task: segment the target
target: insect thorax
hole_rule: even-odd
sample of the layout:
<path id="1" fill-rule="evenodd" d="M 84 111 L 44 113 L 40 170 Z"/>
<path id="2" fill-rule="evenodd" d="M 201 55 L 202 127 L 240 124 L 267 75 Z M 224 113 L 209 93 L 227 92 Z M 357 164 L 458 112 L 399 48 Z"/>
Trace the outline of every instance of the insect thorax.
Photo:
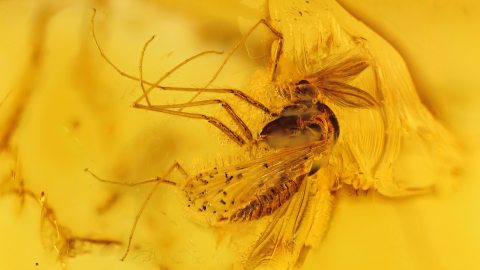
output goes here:
<path id="1" fill-rule="evenodd" d="M 295 147 L 321 141 L 327 144 L 334 144 L 339 135 L 339 127 L 338 122 L 334 113 L 327 105 L 309 100 L 297 100 L 296 103 L 285 106 L 278 118 L 268 123 L 262 130 L 260 134 L 263 140 L 271 147 L 276 148 Z"/>
<path id="2" fill-rule="evenodd" d="M 301 81 L 285 82 L 276 85 L 276 89 L 279 95 L 285 99 L 289 101 L 289 103 L 307 102 L 311 102 L 317 99 L 318 91 L 309 81 L 305 80 L 299 80 Z"/>

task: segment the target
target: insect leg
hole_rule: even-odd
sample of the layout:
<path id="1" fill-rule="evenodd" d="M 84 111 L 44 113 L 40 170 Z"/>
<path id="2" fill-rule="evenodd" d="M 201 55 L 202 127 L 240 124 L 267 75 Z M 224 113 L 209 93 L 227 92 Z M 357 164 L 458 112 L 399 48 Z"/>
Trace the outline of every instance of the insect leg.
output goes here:
<path id="1" fill-rule="evenodd" d="M 129 235 L 127 247 L 125 252 L 121 259 L 123 261 L 127 256 L 130 250 L 131 245 L 134 233 L 135 233 L 136 227 L 142 214 L 148 203 L 151 198 L 155 192 L 159 184 L 163 183 L 172 185 L 177 186 L 178 184 L 172 181 L 167 179 L 167 178 L 175 169 L 179 171 L 185 178 L 189 177 L 185 169 L 181 166 L 179 162 L 175 162 L 167 171 L 162 177 L 157 177 L 145 180 L 138 181 L 134 182 L 123 182 L 111 180 L 106 180 L 98 176 L 88 169 L 84 170 L 93 176 L 93 177 L 102 182 L 107 183 L 121 185 L 130 186 L 134 186 L 151 183 L 155 183 L 154 187 L 150 191 L 143 203 L 140 209 L 135 217 L 133 225 Z"/>
<path id="2" fill-rule="evenodd" d="M 265 105 L 249 96 L 240 90 L 236 89 L 228 88 L 206 88 L 184 87 L 160 86 L 157 87 L 160 89 L 170 91 L 196 92 L 214 93 L 225 94 L 232 94 L 237 97 L 241 99 L 245 102 L 261 110 L 267 114 L 273 116 L 278 116 L 278 114 L 274 112 L 267 107 Z"/>
<path id="3" fill-rule="evenodd" d="M 245 135 L 249 140 L 253 139 L 251 131 L 249 129 L 240 117 L 234 112 L 232 108 L 229 104 L 222 100 L 210 100 L 195 102 L 191 102 L 182 104 L 166 105 L 158 105 L 152 106 L 149 100 L 143 81 L 143 60 L 146 49 L 151 41 L 153 40 L 153 37 L 145 43 L 145 44 L 141 53 L 139 64 L 139 68 L 140 78 L 139 82 L 149 108 L 153 108 L 165 110 L 172 109 L 176 108 L 180 114 L 176 115 L 188 116 L 187 115 L 193 116 L 192 114 L 182 113 L 181 109 L 189 107 L 216 104 L 220 103 L 222 106 L 232 118 L 236 124 L 240 127 Z M 222 123 L 218 121 L 213 121 L 213 118 L 208 121 L 218 127 L 228 135 L 235 135 L 231 138 L 234 140 L 237 139 L 241 139 L 241 137 L 235 134 Z M 144 106 L 135 102 L 134 107 L 140 108 L 144 108 Z M 148 89 L 150 90 L 154 88 L 154 85 Z"/>
<path id="4" fill-rule="evenodd" d="M 139 80 L 141 88 L 143 93 L 143 98 L 144 96 L 146 102 L 150 107 L 151 105 L 151 103 L 144 85 L 143 74 L 143 63 L 145 52 L 148 46 L 153 40 L 155 37 L 156 36 L 152 36 L 144 45 L 144 46 L 141 52 L 139 63 L 139 72 L 140 76 Z"/>
<path id="5" fill-rule="evenodd" d="M 278 59 L 280 56 L 282 50 L 283 36 L 280 32 L 275 29 L 268 21 L 264 19 L 260 19 L 257 23 L 252 26 L 242 38 L 231 50 L 227 55 L 217 71 L 205 87 L 205 88 L 209 86 L 217 77 L 231 57 L 237 51 L 239 47 L 245 43 L 247 39 L 259 25 L 264 24 L 279 40 L 279 45 L 275 55 L 274 62 L 272 68 L 272 81 L 276 70 Z"/>
<path id="6" fill-rule="evenodd" d="M 275 81 L 276 72 L 279 60 L 281 55 L 283 51 L 283 37 L 282 33 L 275 29 L 267 20 L 263 19 L 259 20 L 259 24 L 263 24 L 277 37 L 278 41 L 278 42 L 272 64 L 271 69 L 270 79 L 271 81 Z"/>
<path id="7" fill-rule="evenodd" d="M 256 27 L 262 23 L 268 27 L 279 39 L 272 70 L 271 79 L 272 80 L 275 73 L 278 61 L 280 57 L 283 41 L 281 33 L 277 31 L 264 19 L 262 19 L 252 27 L 249 31 L 243 38 L 229 53 L 211 80 L 202 88 L 172 87 L 163 87 L 159 85 L 161 82 L 177 69 L 193 59 L 194 58 L 190 58 L 181 63 L 158 80 L 155 84 L 151 84 L 144 81 L 142 73 L 143 59 L 147 47 L 153 39 L 153 37 L 145 43 L 140 58 L 140 63 L 139 67 L 140 71 L 140 85 L 142 88 L 143 93 L 148 105 L 151 105 L 147 95 L 151 92 L 153 88 L 159 88 L 165 90 L 188 91 L 197 92 L 193 98 L 189 100 L 189 103 L 193 101 L 196 97 L 203 92 L 218 93 L 231 93 L 248 103 L 258 108 L 271 115 L 275 116 L 276 114 L 272 113 L 266 106 L 250 97 L 241 91 L 234 89 L 209 89 L 208 87 L 217 77 L 230 58 L 240 45 L 244 43 L 246 38 L 251 34 Z M 150 85 L 149 89 L 145 90 L 144 84 Z M 139 97 L 134 103 L 138 103 L 143 97 Z M 178 111 L 182 111 L 181 107 Z"/>
<path id="8" fill-rule="evenodd" d="M 182 112 L 163 108 L 162 106 L 148 106 L 140 104 L 134 104 L 135 109 L 136 108 L 154 111 L 160 112 L 173 115 L 196 119 L 201 119 L 205 120 L 216 127 L 226 135 L 232 140 L 241 146 L 245 144 L 245 140 L 234 132 L 219 120 L 213 117 L 208 116 L 203 114 L 193 113 Z"/>
<path id="9" fill-rule="evenodd" d="M 247 39 L 258 26 L 262 24 L 266 26 L 279 40 L 272 65 L 272 69 L 270 77 L 271 81 L 274 81 L 275 79 L 276 70 L 278 65 L 278 61 L 282 52 L 283 42 L 283 35 L 272 26 L 268 21 L 264 19 L 260 19 L 257 23 L 252 26 L 242 38 L 239 42 L 236 43 L 227 55 L 222 63 L 208 83 L 206 84 L 204 88 L 208 88 L 216 79 L 227 63 L 233 55 L 239 48 L 239 47 L 245 43 Z M 198 92 L 188 101 L 190 102 L 196 99 L 202 92 Z"/>
<path id="10" fill-rule="evenodd" d="M 113 180 L 108 180 L 100 177 L 87 168 L 84 170 L 99 181 L 105 183 L 114 184 L 118 185 L 129 186 L 131 187 L 145 184 L 154 183 L 164 183 L 170 185 L 176 186 L 178 184 L 174 182 L 163 177 L 156 177 L 139 181 L 131 182 L 125 182 Z"/>
<path id="11" fill-rule="evenodd" d="M 223 107 L 230 116 L 241 130 L 247 139 L 251 141 L 253 138 L 252 133 L 248 127 L 240 117 L 235 113 L 233 109 L 228 103 L 223 100 L 217 99 L 211 99 L 213 100 L 193 101 L 195 102 L 177 104 L 165 105 L 159 105 L 149 106 L 152 107 L 166 109 L 173 109 L 193 107 L 206 105 L 219 104 Z"/>
<path id="12" fill-rule="evenodd" d="M 106 55 L 100 45 L 96 36 L 94 20 L 95 18 L 96 11 L 94 8 L 91 20 L 92 30 L 92 35 L 96 46 L 102 58 L 115 70 L 122 76 L 142 83 L 150 87 L 144 91 L 143 95 L 138 98 L 134 103 L 139 103 L 142 99 L 146 99 L 148 94 L 155 88 L 166 90 L 188 91 L 193 92 L 225 93 L 230 93 L 240 98 L 246 102 L 260 109 L 266 113 L 275 116 L 277 115 L 260 102 L 255 100 L 239 90 L 235 89 L 219 89 L 197 88 L 173 87 L 164 87 L 160 86 L 160 83 L 184 65 L 195 59 L 208 54 L 224 54 L 222 52 L 211 50 L 201 52 L 186 59 L 175 66 L 155 82 L 150 82 L 139 78 L 125 72 L 115 65 Z M 143 47 L 140 66 L 143 61 L 143 57 L 147 45 L 151 42 L 151 38 Z"/>
<path id="13" fill-rule="evenodd" d="M 129 235 L 127 247 L 124 254 L 121 259 L 123 261 L 125 260 L 129 253 L 132 241 L 137 225 L 142 214 L 151 198 L 155 192 L 160 182 L 157 182 L 151 190 L 145 199 L 140 209 L 135 217 L 134 222 L 133 224 Z M 173 170 L 177 169 L 186 178 L 188 178 L 188 175 L 183 167 L 177 162 L 175 162 L 167 171 L 163 177 L 164 178 L 168 177 L 173 171 Z"/>
<path id="14" fill-rule="evenodd" d="M 223 54 L 223 52 L 211 50 L 207 50 L 209 51 L 204 51 L 194 55 L 186 59 L 175 66 L 161 77 L 155 82 L 150 82 L 142 80 L 141 81 L 145 84 L 150 86 L 142 96 L 138 98 L 135 102 L 139 102 L 141 100 L 146 97 L 151 90 L 156 87 L 158 88 L 160 83 L 180 68 L 191 61 L 204 55 L 211 54 Z M 122 76 L 140 82 L 140 78 L 125 72 L 113 63 L 104 52 L 97 38 L 95 29 L 95 25 L 94 20 L 95 22 L 96 9 L 93 9 L 93 13 L 91 18 L 92 36 L 94 40 L 96 46 L 102 58 L 116 71 Z M 150 42 L 149 40 L 145 45 L 142 54 L 144 54 L 145 48 Z"/>

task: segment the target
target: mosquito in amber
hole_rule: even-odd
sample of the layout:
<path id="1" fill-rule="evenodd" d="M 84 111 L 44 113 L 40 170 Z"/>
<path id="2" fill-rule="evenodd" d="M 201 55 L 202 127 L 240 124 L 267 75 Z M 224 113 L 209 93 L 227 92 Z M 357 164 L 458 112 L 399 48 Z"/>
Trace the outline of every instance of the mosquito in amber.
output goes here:
<path id="1" fill-rule="evenodd" d="M 176 186 L 184 191 L 186 207 L 205 217 L 209 224 L 217 226 L 228 223 L 241 223 L 271 217 L 271 222 L 250 250 L 242 267 L 249 269 L 287 257 L 292 267 L 304 252 L 312 234 L 311 228 L 320 221 L 316 215 L 322 213 L 328 217 L 329 210 L 320 210 L 319 206 L 330 203 L 333 190 L 330 181 L 319 180 L 319 175 L 329 167 L 329 159 L 339 137 L 341 124 L 332 110 L 326 103 L 331 102 L 341 106 L 363 108 L 376 106 L 376 99 L 363 90 L 348 83 L 369 66 L 368 61 L 361 56 L 347 56 L 330 61 L 322 69 L 298 79 L 286 82 L 276 82 L 277 65 L 282 55 L 283 35 L 267 21 L 263 19 L 253 26 L 225 57 L 224 61 L 208 84 L 202 88 L 174 87 L 160 85 L 165 78 L 187 63 L 205 54 L 221 54 L 214 51 L 202 52 L 180 63 L 154 83 L 144 81 L 142 68 L 144 52 L 153 38 L 146 43 L 140 58 L 139 77 L 122 72 L 105 54 L 98 43 L 94 26 L 94 14 L 92 18 L 92 31 L 94 40 L 103 59 L 123 76 L 139 81 L 143 94 L 134 103 L 135 108 L 202 120 L 213 126 L 230 140 L 241 147 L 260 145 L 268 150 L 261 156 L 248 161 L 220 168 L 216 167 L 191 176 L 176 162 L 163 176 L 133 183 L 124 183 L 102 179 L 89 171 L 97 179 L 104 182 L 133 186 L 150 183 L 155 183 L 136 218 L 123 259 L 127 256 L 136 226 L 144 208 L 160 183 Z M 277 109 L 268 107 L 239 89 L 217 88 L 208 87 L 218 75 L 235 51 L 242 46 L 249 35 L 262 24 L 276 36 L 276 47 L 270 69 L 270 78 L 276 89 L 276 95 L 288 105 Z M 214 99 L 195 100 L 201 93 L 212 93 L 232 95 L 267 115 L 269 121 L 258 132 L 252 131 L 242 119 L 226 101 L 220 98 Z M 198 93 L 188 103 L 166 105 L 152 104 L 148 94 L 154 89 Z M 204 114 L 188 112 L 188 108 L 219 104 L 238 127 L 238 133 L 218 119 Z M 168 178 L 173 169 L 180 171 L 186 179 L 183 184 L 175 183 Z"/>

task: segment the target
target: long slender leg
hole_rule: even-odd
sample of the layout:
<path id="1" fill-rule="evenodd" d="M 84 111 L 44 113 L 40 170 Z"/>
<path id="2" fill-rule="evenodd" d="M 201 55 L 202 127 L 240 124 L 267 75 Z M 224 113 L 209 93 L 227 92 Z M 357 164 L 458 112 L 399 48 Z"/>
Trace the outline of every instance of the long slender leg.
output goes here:
<path id="1" fill-rule="evenodd" d="M 268 21 L 264 19 L 260 19 L 257 23 L 252 26 L 249 30 L 242 38 L 231 50 L 226 57 L 214 75 L 204 88 L 206 88 L 214 82 L 226 64 L 237 50 L 241 46 L 245 43 L 247 39 L 259 25 L 263 24 L 264 25 L 275 35 L 276 35 L 279 40 L 283 40 L 283 35 L 274 28 Z M 276 69 L 277 65 L 274 60 L 273 66 L 274 72 Z M 281 54 L 281 50 L 276 53 L 277 54 Z M 275 55 L 275 59 L 279 57 L 280 56 Z"/>
<path id="2" fill-rule="evenodd" d="M 223 52 L 213 51 L 204 51 L 186 59 L 178 64 L 170 70 L 167 72 L 154 83 L 149 83 L 145 81 L 139 79 L 135 79 L 149 85 L 148 89 L 144 90 L 144 95 L 143 95 L 136 100 L 135 99 L 135 103 L 139 102 L 142 98 L 146 97 L 153 89 L 158 87 L 161 88 L 160 83 L 172 74 L 177 70 L 186 64 L 199 57 L 208 54 L 223 54 Z M 148 45 L 148 43 L 145 44 Z"/>
<path id="3" fill-rule="evenodd" d="M 223 52 L 210 51 L 206 51 L 193 56 L 185 60 L 174 67 L 154 83 L 144 81 L 142 71 L 143 57 L 146 49 L 153 37 L 145 43 L 140 60 L 140 79 L 124 72 L 115 65 L 106 55 L 101 48 L 96 37 L 94 21 L 96 12 L 95 8 L 91 19 L 92 29 L 92 34 L 96 45 L 102 57 L 112 67 L 121 75 L 131 79 L 138 80 L 142 86 L 143 95 L 134 102 L 134 107 L 148 109 L 144 106 L 137 103 L 144 98 L 145 98 L 148 105 L 151 107 L 151 103 L 147 95 L 155 88 L 163 88 L 158 84 L 182 66 L 196 58 L 209 53 L 215 53 L 219 54 Z M 193 90 L 199 93 L 206 92 L 231 93 L 258 108 L 271 115 L 276 115 L 264 105 L 238 90 L 234 89 L 213 89 L 179 88 L 182 91 L 186 91 Z M 202 116 L 195 114 L 194 118 L 202 118 L 207 120 L 218 128 L 238 144 L 241 145 L 245 144 L 244 140 L 232 131 L 217 119 L 203 115 Z M 262 23 L 266 24 L 275 33 L 282 34 L 276 32 L 265 20 L 261 20 L 251 29 L 244 38 L 245 40 L 255 28 Z M 230 56 L 227 57 L 215 76 L 216 77 L 236 49 L 235 49 L 230 52 Z M 236 121 L 242 128 L 247 135 L 248 133 L 246 126 L 241 124 L 244 121 Z M 178 115 L 192 117 L 192 114 L 186 113 L 188 114 L 175 114 Z M 235 119 L 240 117 L 233 113 L 229 114 Z M 150 86 L 148 89 L 143 88 L 145 83 Z M 161 108 L 151 108 L 151 110 L 160 111 Z M 170 110 L 165 111 L 162 112 L 174 114 Z M 172 88 L 166 90 L 173 90 L 173 86 Z M 240 46 L 240 42 L 236 47 Z"/>
<path id="4" fill-rule="evenodd" d="M 177 183 L 163 177 L 156 177 L 139 181 L 133 182 L 124 182 L 104 179 L 100 177 L 87 168 L 84 170 L 91 175 L 96 179 L 101 182 L 106 183 L 120 185 L 133 187 L 134 186 L 142 185 L 152 183 L 158 183 L 156 182 L 168 184 L 170 185 L 177 186 Z"/>
<path id="5" fill-rule="evenodd" d="M 223 52 L 211 50 L 207 50 L 209 51 L 204 51 L 194 55 L 186 59 L 178 64 L 166 73 L 154 83 L 153 82 L 143 81 L 143 83 L 148 85 L 152 88 L 148 90 L 145 93 L 135 101 L 138 102 L 143 98 L 154 88 L 161 88 L 159 84 L 165 79 L 186 64 L 195 59 L 208 54 L 223 54 Z M 94 20 L 95 22 L 96 9 L 93 9 L 91 20 L 92 34 L 95 44 L 102 58 L 115 70 L 122 76 L 139 82 L 140 79 L 132 75 L 125 72 L 114 64 L 108 57 L 104 52 L 96 36 L 95 25 Z"/>
<path id="6" fill-rule="evenodd" d="M 239 116 L 235 113 L 230 105 L 224 101 L 220 100 L 210 100 L 195 102 L 188 104 L 164 105 L 158 105 L 152 106 L 149 100 L 147 93 L 144 86 L 143 79 L 143 59 L 146 49 L 151 41 L 153 40 L 153 36 L 151 39 L 146 42 L 140 56 L 139 72 L 140 74 L 140 85 L 143 92 L 149 108 L 154 107 L 158 109 L 184 108 L 188 107 L 215 104 L 221 104 L 222 106 L 232 118 L 236 124 L 240 127 L 245 135 L 249 140 L 253 140 L 252 134 L 250 130 Z M 212 122 L 208 121 L 218 127 L 227 127 L 218 121 Z M 218 126 L 214 124 L 214 123 L 221 124 Z M 153 89 L 152 86 L 149 90 Z M 134 105 L 140 105 L 135 103 Z"/>
<path id="7" fill-rule="evenodd" d="M 84 170 L 97 180 L 104 183 L 119 185 L 127 186 L 131 187 L 141 185 L 152 183 L 162 183 L 174 186 L 180 186 L 177 183 L 166 178 L 172 173 L 175 168 L 186 178 L 190 177 L 189 176 L 185 169 L 181 165 L 179 162 L 175 162 L 167 171 L 163 177 L 158 176 L 153 178 L 130 182 L 126 182 L 114 180 L 110 180 L 102 178 L 97 175 L 89 169 L 85 168 Z"/>
<path id="8" fill-rule="evenodd" d="M 278 31 L 265 19 L 261 19 L 253 26 L 231 50 L 227 55 L 222 63 L 216 72 L 210 80 L 203 88 L 208 88 L 216 79 L 226 64 L 241 45 L 243 45 L 247 39 L 258 26 L 262 24 L 266 26 L 279 40 L 274 59 L 271 69 L 272 69 L 270 77 L 271 81 L 274 81 L 279 59 L 282 52 L 283 44 L 283 35 Z M 198 92 L 188 101 L 190 102 L 196 99 L 202 92 Z"/>
<path id="9" fill-rule="evenodd" d="M 196 92 L 215 93 L 228 94 L 232 94 L 253 106 L 261 110 L 267 114 L 273 116 L 278 116 L 278 113 L 274 112 L 260 102 L 256 100 L 239 90 L 231 88 L 206 88 L 184 87 L 162 86 L 159 89 L 173 91 Z"/>
<path id="10" fill-rule="evenodd" d="M 278 44 L 277 45 L 275 54 L 271 69 L 270 80 L 270 81 L 274 82 L 276 79 L 276 72 L 278 65 L 279 60 L 282 52 L 283 52 L 283 38 L 278 40 Z"/>
<path id="11" fill-rule="evenodd" d="M 271 30 L 279 39 L 275 54 L 274 60 L 272 64 L 271 71 L 270 80 L 274 82 L 279 59 L 282 52 L 283 44 L 283 38 L 282 34 L 272 27 L 269 22 L 264 19 L 262 19 L 254 25 L 244 36 L 232 49 L 222 63 L 219 68 L 209 82 L 202 88 L 197 88 L 198 90 L 194 97 L 189 100 L 190 103 L 209 87 L 218 76 L 223 69 L 226 64 L 233 55 L 241 45 L 245 43 L 246 40 L 251 34 L 259 25 L 263 24 Z M 177 69 L 175 68 L 182 66 L 187 63 L 194 59 L 187 59 L 178 65 L 173 69 L 160 78 L 155 84 L 150 84 L 150 86 L 147 90 L 143 89 L 143 93 L 145 94 L 134 102 L 137 103 L 144 97 L 147 99 L 147 94 L 151 92 L 153 88 L 159 87 L 157 88 L 165 89 L 165 87 L 161 87 L 159 84 L 172 73 Z M 255 101 L 239 90 L 233 91 L 229 93 L 237 93 L 238 97 L 242 98 L 248 102 L 253 105 L 261 105 L 261 109 L 271 114 L 270 110 L 263 105 L 259 102 Z M 145 45 L 143 50 L 141 59 L 143 59 L 144 52 L 150 41 L 148 41 Z M 139 80 L 143 88 L 143 80 L 142 75 Z M 148 99 L 146 103 L 149 103 Z M 253 103 L 248 101 L 254 101 Z M 179 111 L 181 111 L 181 107 Z"/>
<path id="12" fill-rule="evenodd" d="M 105 183 L 121 185 L 130 186 L 134 186 L 146 184 L 151 183 L 156 183 L 150 191 L 136 215 L 129 235 L 128 242 L 126 250 L 121 259 L 122 261 L 125 260 L 128 255 L 136 228 L 141 216 L 147 205 L 149 201 L 155 192 L 159 184 L 162 183 L 177 186 L 178 184 L 174 182 L 167 179 L 167 178 L 175 169 L 179 171 L 185 178 L 189 177 L 185 169 L 176 161 L 167 171 L 162 177 L 155 177 L 150 179 L 133 182 L 123 182 L 111 180 L 107 180 L 99 177 L 91 171 L 89 169 L 85 169 L 85 171 L 92 175 L 95 178 L 100 181 Z"/>
<path id="13" fill-rule="evenodd" d="M 158 186 L 161 182 L 157 182 L 151 190 L 145 199 L 140 209 L 135 217 L 134 222 L 131 229 L 128 240 L 127 248 L 124 254 L 121 259 L 123 261 L 125 260 L 129 253 L 132 241 L 137 225 L 142 214 L 151 198 L 155 192 Z M 187 179 L 188 175 L 181 165 L 177 162 L 175 162 L 169 169 L 164 176 L 164 178 L 168 177 L 172 172 L 175 169 L 179 170 Z"/>
<path id="14" fill-rule="evenodd" d="M 217 99 L 213 99 L 211 100 L 195 101 L 190 103 L 186 103 L 166 105 L 158 105 L 148 106 L 151 107 L 165 109 L 169 109 L 184 108 L 200 106 L 216 104 L 220 104 L 224 108 L 234 121 L 241 129 L 243 133 L 248 140 L 252 141 L 253 139 L 252 133 L 248 127 L 242 119 L 235 113 L 233 109 L 228 103 L 223 100 Z"/>
<path id="15" fill-rule="evenodd" d="M 150 93 L 155 88 L 167 90 L 189 91 L 194 92 L 224 93 L 230 93 L 242 99 L 248 103 L 256 107 L 273 116 L 278 115 L 267 108 L 266 106 L 250 97 L 241 91 L 236 89 L 219 89 L 197 88 L 175 87 L 166 87 L 160 86 L 161 82 L 180 68 L 191 61 L 204 55 L 211 54 L 223 54 L 223 52 L 210 50 L 201 52 L 181 62 L 162 76 L 157 82 L 150 82 L 139 78 L 125 72 L 115 65 L 106 55 L 100 45 L 96 36 L 94 20 L 95 18 L 96 11 L 94 8 L 91 20 L 92 30 L 92 35 L 96 46 L 102 58 L 115 70 L 122 76 L 132 80 L 139 81 L 146 85 L 151 86 L 133 103 L 138 103 Z M 280 55 L 280 51 L 276 53 L 278 56 L 274 59 L 278 59 Z M 149 45 L 150 41 L 148 41 L 145 45 Z M 142 52 L 143 54 L 145 50 L 145 46 Z M 275 67 L 273 70 L 277 69 L 275 63 Z"/>
<path id="16" fill-rule="evenodd" d="M 242 92 L 238 90 L 230 89 L 212 89 L 211 92 L 225 92 L 232 93 L 238 97 L 243 99 L 252 105 L 257 107 L 270 114 L 272 114 L 270 110 L 265 106 Z M 139 82 L 144 95 L 146 101 L 149 106 L 151 106 L 148 96 L 148 94 L 155 86 L 152 85 L 147 91 L 144 86 L 143 73 L 143 59 L 147 48 L 150 43 L 154 37 L 151 37 L 145 44 L 141 53 L 139 64 L 139 69 L 140 77 Z M 245 135 L 251 140 L 252 138 L 251 133 L 248 128 L 243 122 L 233 111 L 229 105 L 222 101 L 222 105 L 226 108 L 228 112 L 242 128 L 245 131 Z M 184 88 L 176 87 L 178 88 L 171 87 L 167 89 L 169 87 L 162 87 L 163 90 L 173 90 L 171 89 L 181 90 L 185 91 L 192 90 L 192 88 Z M 180 110 L 189 106 L 179 106 Z M 201 89 L 196 92 L 201 92 L 205 89 Z M 138 98 L 135 102 L 136 103 L 140 102 Z M 158 86 L 158 83 L 155 85 Z M 199 104 L 197 105 L 203 105 Z"/>
<path id="17" fill-rule="evenodd" d="M 146 90 L 144 86 L 143 73 L 143 63 L 145 52 L 148 46 L 153 40 L 156 37 L 154 36 L 153 36 L 145 43 L 140 56 L 139 65 L 139 73 L 140 77 L 139 80 L 143 95 L 148 105 L 151 106 L 151 102 L 150 101 Z"/>
<path id="18" fill-rule="evenodd" d="M 180 109 L 195 106 L 199 106 L 215 104 L 221 104 L 222 106 L 232 118 L 237 125 L 241 128 L 244 134 L 250 141 L 254 139 L 250 130 L 239 116 L 234 112 L 232 108 L 229 104 L 222 100 L 207 100 L 203 101 L 180 104 L 170 105 L 157 105 L 153 106 L 151 105 L 143 83 L 143 59 L 146 49 L 153 38 L 146 42 L 140 56 L 139 72 L 140 74 L 140 85 L 143 92 L 146 100 L 148 104 L 148 108 L 165 109 L 169 109 L 178 108 Z M 215 123 L 220 124 L 221 130 L 225 130 L 222 128 L 227 126 L 217 121 L 212 122 L 208 121 L 218 127 Z M 134 106 L 142 106 L 141 104 L 135 103 Z"/>
<path id="19" fill-rule="evenodd" d="M 201 114 L 195 113 L 190 113 L 171 110 L 167 109 L 157 106 L 148 106 L 140 104 L 134 104 L 135 109 L 136 108 L 154 111 L 160 112 L 173 115 L 196 119 L 201 119 L 205 120 L 219 129 L 231 139 L 241 146 L 245 144 L 244 139 L 238 135 L 216 118 Z"/>

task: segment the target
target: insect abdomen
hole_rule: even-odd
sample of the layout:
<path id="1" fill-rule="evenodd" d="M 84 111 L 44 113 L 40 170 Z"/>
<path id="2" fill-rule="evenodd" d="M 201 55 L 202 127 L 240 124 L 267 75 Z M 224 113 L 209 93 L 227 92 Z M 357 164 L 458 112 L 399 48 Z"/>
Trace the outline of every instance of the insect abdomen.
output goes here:
<path id="1" fill-rule="evenodd" d="M 291 198 L 298 190 L 305 176 L 306 175 L 301 175 L 293 179 L 288 179 L 275 186 L 271 187 L 263 193 L 258 195 L 244 207 L 235 211 L 228 219 L 232 222 L 238 222 L 254 220 L 271 214 Z"/>

